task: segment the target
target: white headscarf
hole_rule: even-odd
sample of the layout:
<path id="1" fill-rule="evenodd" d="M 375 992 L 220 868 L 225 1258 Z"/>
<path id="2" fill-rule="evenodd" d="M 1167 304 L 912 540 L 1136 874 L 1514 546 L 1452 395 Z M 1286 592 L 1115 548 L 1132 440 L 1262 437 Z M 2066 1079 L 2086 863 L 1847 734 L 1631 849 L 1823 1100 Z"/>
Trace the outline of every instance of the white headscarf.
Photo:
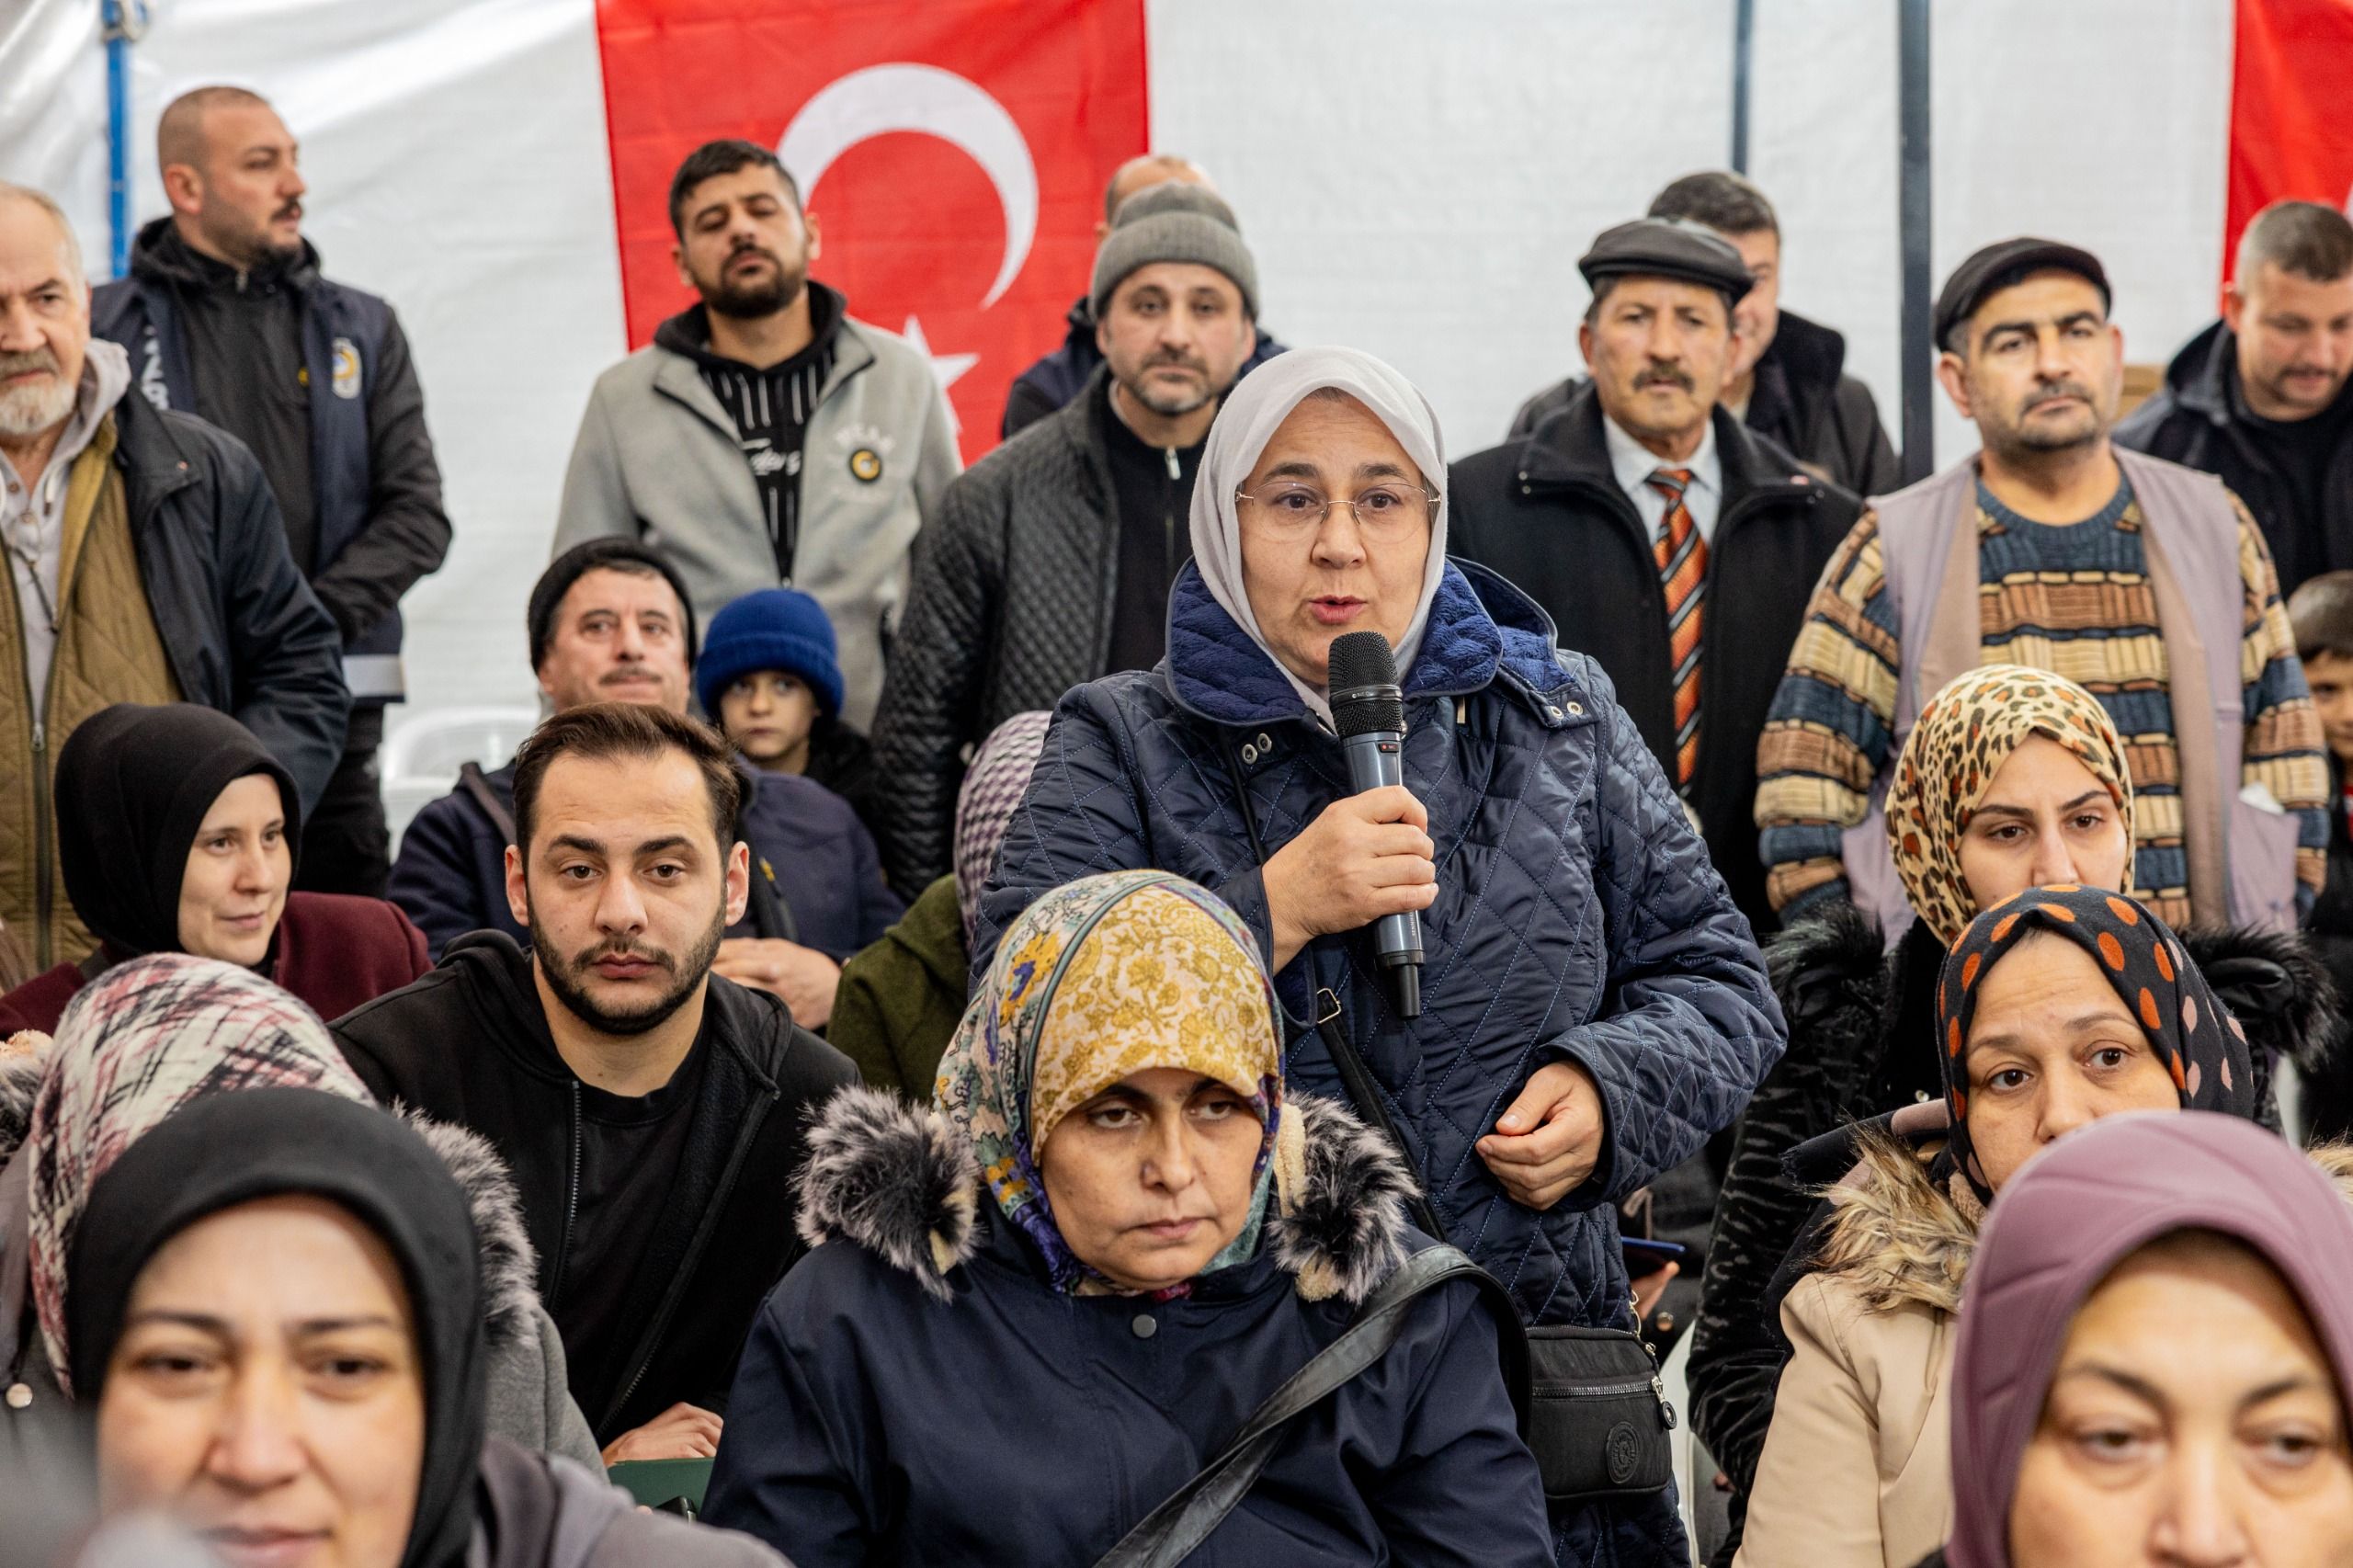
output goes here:
<path id="1" fill-rule="evenodd" d="M 1256 619 L 1246 593 L 1236 497 L 1279 426 L 1303 400 L 1321 388 L 1335 388 L 1356 399 L 1381 421 L 1437 494 L 1422 586 L 1407 631 L 1394 651 L 1401 679 L 1409 675 L 1422 642 L 1431 604 L 1446 566 L 1447 471 L 1438 417 L 1425 397 L 1395 369 L 1370 354 L 1338 347 L 1292 349 L 1266 362 L 1240 381 L 1223 402 L 1209 435 L 1191 498 L 1190 540 L 1195 561 L 1213 598 L 1268 655 L 1314 713 L 1329 725 L 1331 715 L 1325 694 L 1300 680 L 1276 654 Z"/>

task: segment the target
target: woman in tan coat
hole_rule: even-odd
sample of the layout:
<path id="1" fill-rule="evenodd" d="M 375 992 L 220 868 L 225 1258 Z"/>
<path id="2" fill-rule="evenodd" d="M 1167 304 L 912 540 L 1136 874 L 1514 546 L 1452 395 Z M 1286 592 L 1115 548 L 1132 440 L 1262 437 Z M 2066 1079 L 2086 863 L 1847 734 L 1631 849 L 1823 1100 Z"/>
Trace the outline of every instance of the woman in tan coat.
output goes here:
<path id="1" fill-rule="evenodd" d="M 2253 1077 L 2243 1031 L 2215 1000 L 2171 931 L 2131 898 L 2073 884 L 2030 889 L 1981 913 L 1953 945 L 1938 986 L 1938 1025 L 1949 1125 L 1941 1136 L 1915 1147 L 1883 1129 L 1866 1136 L 1862 1164 L 1831 1193 L 1833 1210 L 1813 1268 L 1785 1299 L 1780 1317 L 1794 1351 L 1778 1394 L 1737 1562 L 1747 1568 L 1911 1568 L 1943 1542 L 1952 1517 L 1947 1389 L 1960 1300 L 1981 1222 L 2003 1184 L 2043 1145 L 2100 1118 L 2124 1111 L 2197 1108 L 2252 1118 Z"/>

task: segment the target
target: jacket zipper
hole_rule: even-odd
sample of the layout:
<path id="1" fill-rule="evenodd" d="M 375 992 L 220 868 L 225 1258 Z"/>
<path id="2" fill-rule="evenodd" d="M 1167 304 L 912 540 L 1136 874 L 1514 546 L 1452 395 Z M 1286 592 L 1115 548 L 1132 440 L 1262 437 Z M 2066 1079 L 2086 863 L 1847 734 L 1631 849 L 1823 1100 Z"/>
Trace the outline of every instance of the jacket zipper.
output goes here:
<path id="1" fill-rule="evenodd" d="M 551 1304 L 561 1299 L 577 1212 L 582 1159 L 582 1121 L 581 1085 L 576 1078 L 571 1083 L 571 1160 L 564 1225 L 560 1238 L 547 1298 Z"/>
<path id="2" fill-rule="evenodd" d="M 642 1340 L 637 1361 L 622 1391 L 597 1426 L 600 1433 L 624 1412 L 645 1375 L 703 1255 L 752 1145 L 772 1108 L 781 1099 L 781 1089 L 769 1089 L 755 1114 L 746 1117 L 730 1158 L 686 1255 L 682 1257 L 664 1297 Z"/>
<path id="3" fill-rule="evenodd" d="M 1164 538 L 1164 576 L 1173 584 L 1177 568 L 1176 554 L 1176 527 L 1175 486 L 1182 481 L 1181 468 L 1176 449 L 1172 447 L 1163 449 L 1168 488 L 1165 494 L 1163 521 Z"/>
<path id="4" fill-rule="evenodd" d="M 46 752 L 46 700 L 37 711 L 28 670 L 20 683 L 30 758 L 35 821 L 35 971 L 45 971 L 53 962 L 52 903 L 51 787 Z M 10 562 L 6 572 L 6 590 L 10 615 L 22 632 L 22 604 L 14 585 L 14 564 Z M 53 697 L 58 662 L 53 643 L 49 687 Z M 61 584 L 60 603 L 64 602 L 64 585 Z"/>

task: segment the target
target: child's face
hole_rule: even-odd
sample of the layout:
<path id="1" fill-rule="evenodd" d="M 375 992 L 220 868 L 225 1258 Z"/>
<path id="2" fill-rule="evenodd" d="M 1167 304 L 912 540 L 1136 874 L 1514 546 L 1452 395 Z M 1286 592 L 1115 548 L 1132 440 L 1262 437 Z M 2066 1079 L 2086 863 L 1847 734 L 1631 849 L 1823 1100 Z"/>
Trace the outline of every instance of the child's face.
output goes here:
<path id="1" fill-rule="evenodd" d="M 2353 658 L 2320 652 L 2303 663 L 2312 699 L 2323 723 L 2327 745 L 2340 762 L 2353 766 Z"/>
<path id="2" fill-rule="evenodd" d="M 818 709 L 814 694 L 806 684 L 792 675 L 776 671 L 756 671 L 736 677 L 722 694 L 720 720 L 730 741 L 756 766 L 764 767 L 790 759 L 801 752 L 810 735 Z"/>

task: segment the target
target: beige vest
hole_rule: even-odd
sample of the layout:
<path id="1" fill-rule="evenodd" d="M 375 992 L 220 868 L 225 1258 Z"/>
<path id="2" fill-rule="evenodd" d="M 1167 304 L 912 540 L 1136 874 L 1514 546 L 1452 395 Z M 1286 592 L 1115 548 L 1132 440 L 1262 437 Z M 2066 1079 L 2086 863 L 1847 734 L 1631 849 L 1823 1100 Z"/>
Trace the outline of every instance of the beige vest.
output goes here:
<path id="1" fill-rule="evenodd" d="M 85 958 L 97 945 L 67 900 L 57 859 L 53 791 L 56 756 L 78 723 L 113 702 L 170 703 L 181 697 L 146 596 L 134 545 L 123 477 L 112 462 L 119 433 L 111 414 L 71 468 L 63 526 L 59 575 L 60 631 L 40 723 L 34 721 L 14 572 L 0 573 L 0 916 L 41 968 Z"/>

